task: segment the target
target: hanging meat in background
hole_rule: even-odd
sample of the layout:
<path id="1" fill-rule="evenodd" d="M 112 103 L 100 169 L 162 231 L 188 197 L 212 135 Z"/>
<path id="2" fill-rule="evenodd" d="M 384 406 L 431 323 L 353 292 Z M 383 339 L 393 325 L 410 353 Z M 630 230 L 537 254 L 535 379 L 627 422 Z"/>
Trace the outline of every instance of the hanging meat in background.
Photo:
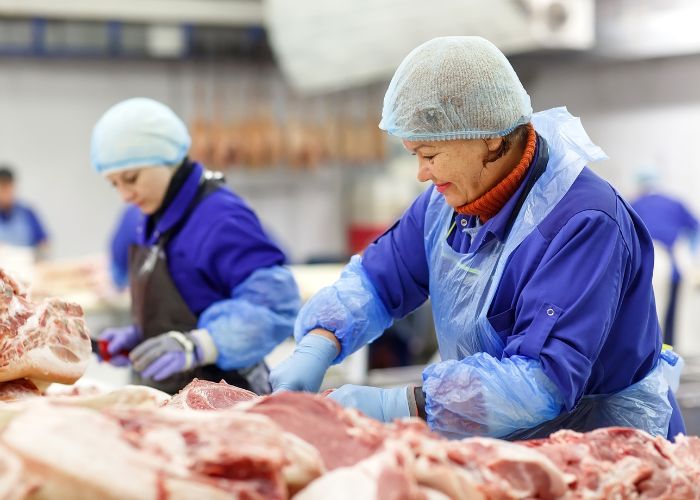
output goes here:
<path id="1" fill-rule="evenodd" d="M 386 132 L 380 129 L 378 125 L 379 121 L 377 117 L 373 116 L 368 116 L 367 129 L 370 133 L 370 140 L 373 145 L 374 151 L 371 161 L 381 164 L 381 163 L 385 162 L 388 156 L 388 150 Z"/>
<path id="2" fill-rule="evenodd" d="M 265 126 L 257 118 L 250 118 L 244 124 L 245 132 L 244 136 L 246 140 L 246 151 L 247 155 L 243 158 L 241 163 L 254 169 L 258 169 L 268 164 L 266 133 Z"/>
<path id="3" fill-rule="evenodd" d="M 189 126 L 189 130 L 191 138 L 191 145 L 189 153 L 189 160 L 210 164 L 214 154 L 215 144 L 211 128 L 212 124 L 210 118 L 211 112 L 211 108 L 208 97 L 209 92 L 207 90 L 209 79 L 201 78 L 196 78 L 193 83 L 193 120 Z"/>
<path id="4" fill-rule="evenodd" d="M 205 164 L 207 167 L 219 170 L 227 168 L 239 162 L 244 154 L 244 145 L 242 135 L 242 126 L 230 123 L 224 123 L 220 121 L 212 122 L 210 130 L 213 146 L 211 156 Z"/>
<path id="5" fill-rule="evenodd" d="M 295 170 L 313 169 L 330 164 L 364 165 L 375 164 L 386 158 L 386 137 L 377 127 L 379 120 L 377 103 L 381 101 L 377 89 L 343 92 L 324 96 L 302 97 L 294 95 L 281 80 L 262 69 L 251 77 L 236 74 L 233 70 L 227 76 L 220 70 L 211 69 L 209 76 L 204 72 L 200 77 L 211 84 L 195 83 L 194 101 L 197 107 L 190 127 L 193 141 L 191 157 L 214 169 L 238 168 L 263 169 L 286 167 Z M 210 100 L 206 96 L 208 88 L 212 88 Z"/>
<path id="6" fill-rule="evenodd" d="M 238 125 L 229 123 L 228 124 L 222 108 L 224 104 L 223 98 L 217 94 L 214 107 L 214 118 L 210 125 L 209 131 L 213 146 L 211 156 L 206 164 L 216 169 L 223 169 L 237 162 L 242 155 L 242 139 L 240 134 Z M 237 143 L 237 139 L 241 141 Z"/>
<path id="7" fill-rule="evenodd" d="M 285 140 L 285 164 L 296 170 L 305 169 L 314 169 L 320 166 L 325 159 L 325 151 L 323 141 L 323 135 L 319 126 L 312 125 L 301 120 L 293 120 L 287 122 L 284 134 Z"/>
<path id="8" fill-rule="evenodd" d="M 340 161 L 342 150 L 341 125 L 339 118 L 331 115 L 330 113 L 326 112 L 321 124 L 322 136 L 322 140 L 326 150 L 326 153 L 330 163 L 336 164 Z"/>
<path id="9" fill-rule="evenodd" d="M 197 117 L 190 125 L 190 132 L 192 143 L 189 154 L 190 160 L 201 162 L 209 165 L 213 156 L 213 151 L 214 147 L 212 137 L 210 130 L 210 123 L 202 117 Z"/>

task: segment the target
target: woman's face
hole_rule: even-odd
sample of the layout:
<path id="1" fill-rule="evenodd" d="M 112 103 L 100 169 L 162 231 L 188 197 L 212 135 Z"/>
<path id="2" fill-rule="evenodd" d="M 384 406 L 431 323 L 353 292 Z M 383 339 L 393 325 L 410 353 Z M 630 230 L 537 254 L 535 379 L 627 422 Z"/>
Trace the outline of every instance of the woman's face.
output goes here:
<path id="1" fill-rule="evenodd" d="M 173 167 L 159 166 L 129 169 L 107 174 L 107 178 L 118 191 L 124 202 L 136 205 L 142 212 L 148 215 L 155 213 L 161 206 L 174 171 Z"/>
<path id="2" fill-rule="evenodd" d="M 479 139 L 436 141 L 403 141 L 404 147 L 418 158 L 418 170 L 417 179 L 421 182 L 432 181 L 435 185 L 437 190 L 443 194 L 447 203 L 454 208 L 458 207 L 475 200 L 499 182 L 503 176 L 501 168 L 491 168 L 496 165 L 484 164 L 492 153 L 499 148 L 502 138 L 483 140 Z"/>

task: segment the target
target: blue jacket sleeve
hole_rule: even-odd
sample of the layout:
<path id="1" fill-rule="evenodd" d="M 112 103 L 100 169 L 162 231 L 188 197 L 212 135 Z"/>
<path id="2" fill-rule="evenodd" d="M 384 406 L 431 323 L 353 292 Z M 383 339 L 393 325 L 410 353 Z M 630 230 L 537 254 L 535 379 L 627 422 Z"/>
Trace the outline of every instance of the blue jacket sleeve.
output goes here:
<path id="1" fill-rule="evenodd" d="M 375 287 L 383 303 L 393 318 L 400 318 L 414 310 L 427 299 L 428 293 L 429 274 L 425 251 L 424 236 L 425 213 L 430 199 L 432 188 L 422 193 L 406 211 L 394 226 L 367 248 L 363 254 L 362 265 Z"/>
<path id="2" fill-rule="evenodd" d="M 303 305 L 296 322 L 294 334 L 297 342 L 312 329 L 321 328 L 333 332 L 341 345 L 341 350 L 334 362 L 339 362 L 366 344 L 377 338 L 392 323 L 392 319 L 362 265 L 362 258 L 356 254 L 344 269 L 339 280 L 332 285 L 322 289 Z"/>
<path id="3" fill-rule="evenodd" d="M 683 203 L 679 203 L 681 226 L 686 236 L 693 242 L 694 246 L 696 241 L 698 230 L 699 225 L 698 221 Z"/>
<path id="4" fill-rule="evenodd" d="M 233 290 L 251 275 L 257 268 L 283 265 L 286 257 L 279 248 L 273 244 L 264 232 L 256 216 L 251 209 L 242 204 L 231 208 L 213 226 L 209 232 L 209 236 L 200 243 L 197 260 L 199 269 L 216 288 L 223 291 Z"/>
<path id="5" fill-rule="evenodd" d="M 37 246 L 47 241 L 48 239 L 48 235 L 46 231 L 35 211 L 27 207 L 27 211 L 32 233 L 32 245 Z"/>
<path id="6" fill-rule="evenodd" d="M 462 438 L 472 436 L 504 437 L 520 429 L 527 429 L 554 418 L 561 412 L 563 402 L 558 390 L 545 374 L 540 363 L 535 360 L 519 356 L 499 360 L 486 353 L 478 353 L 459 361 L 450 360 L 427 366 L 423 374 L 423 390 L 426 395 L 426 407 L 427 421 L 430 428 L 450 438 Z"/>
<path id="7" fill-rule="evenodd" d="M 291 273 L 287 268 L 280 266 L 256 269 L 245 281 L 232 290 L 231 298 L 214 303 L 200 315 L 198 326 L 208 330 L 218 350 L 217 366 L 225 370 L 238 369 L 248 367 L 258 362 L 286 338 L 292 335 L 294 322 L 300 303 L 299 291 Z"/>

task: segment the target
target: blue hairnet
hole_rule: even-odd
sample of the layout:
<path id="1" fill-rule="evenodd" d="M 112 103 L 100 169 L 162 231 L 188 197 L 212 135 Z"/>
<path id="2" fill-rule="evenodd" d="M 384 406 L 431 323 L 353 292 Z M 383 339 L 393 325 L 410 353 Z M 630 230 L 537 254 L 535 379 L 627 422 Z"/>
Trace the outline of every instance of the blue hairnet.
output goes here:
<path id="1" fill-rule="evenodd" d="M 486 353 L 477 353 L 460 360 L 450 360 L 430 365 L 423 372 L 423 389 L 426 394 L 426 411 L 428 423 L 431 429 L 451 438 L 462 438 L 477 435 L 496 437 L 503 437 L 521 429 L 528 429 L 558 416 L 564 407 L 564 401 L 557 387 L 545 374 L 539 361 L 521 356 L 514 356 L 500 360 Z"/>
<path id="2" fill-rule="evenodd" d="M 360 255 L 355 255 L 345 267 L 339 279 L 333 285 L 323 288 L 304 304 L 296 321 L 294 334 L 297 342 L 311 330 L 319 327 L 333 332 L 341 345 L 341 350 L 334 362 L 339 362 L 366 344 L 376 339 L 394 322 L 362 266 Z"/>
<path id="3" fill-rule="evenodd" d="M 244 281 L 233 290 L 231 299 L 214 303 L 200 315 L 198 326 L 208 330 L 218 350 L 217 366 L 225 370 L 246 368 L 260 361 L 280 343 L 293 333 L 294 322 L 300 305 L 300 298 L 298 288 L 290 271 L 282 266 L 257 269 Z"/>
<path id="4" fill-rule="evenodd" d="M 661 179 L 661 175 L 659 169 L 653 165 L 648 164 L 640 167 L 636 170 L 635 175 L 637 183 L 641 186 L 646 187 L 654 187 L 658 185 Z"/>
<path id="5" fill-rule="evenodd" d="M 178 166 L 184 159 L 191 145 L 191 138 L 183 121 L 169 108 L 160 102 L 146 98 L 133 98 L 121 102 L 110 108 L 98 121 L 93 130 L 91 142 L 91 162 L 96 172 L 104 174 L 119 170 L 149 166 Z"/>
<path id="6" fill-rule="evenodd" d="M 509 62 L 496 46 L 481 37 L 470 36 L 438 37 L 417 47 L 405 58 L 396 71 L 385 95 L 381 121 L 378 127 L 405 140 L 441 140 L 491 138 L 506 135 L 518 126 L 529 122 L 532 111 L 529 97 Z"/>

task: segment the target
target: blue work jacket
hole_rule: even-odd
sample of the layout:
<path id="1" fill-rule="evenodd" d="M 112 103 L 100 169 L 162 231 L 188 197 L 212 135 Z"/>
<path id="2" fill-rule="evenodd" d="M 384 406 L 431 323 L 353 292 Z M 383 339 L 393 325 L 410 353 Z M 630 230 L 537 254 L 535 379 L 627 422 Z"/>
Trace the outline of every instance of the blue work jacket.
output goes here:
<path id="1" fill-rule="evenodd" d="M 213 303 L 231 298 L 232 291 L 258 268 L 270 267 L 284 264 L 285 256 L 264 232 L 257 217 L 242 199 L 226 187 L 223 186 L 204 198 L 194 209 L 183 226 L 170 240 L 165 250 L 170 275 L 176 287 L 194 315 L 198 316 Z M 196 164 L 191 173 L 171 203 L 166 209 L 151 232 L 147 234 L 144 228 L 149 227 L 148 218 L 139 227 L 137 240 L 140 245 L 154 245 L 157 237 L 180 222 L 197 193 L 203 169 L 202 165 Z"/>
<path id="2" fill-rule="evenodd" d="M 47 240 L 47 234 L 43 226 L 35 212 L 29 207 L 22 204 L 16 204 L 7 212 L 0 212 L 0 242 L 13 246 L 36 247 Z"/>
<path id="3" fill-rule="evenodd" d="M 488 321 L 506 345 L 502 357 L 520 355 L 540 360 L 547 375 L 560 390 L 567 410 L 572 410 L 583 395 L 615 393 L 644 378 L 656 364 L 661 348 L 661 337 L 652 288 L 653 252 L 652 240 L 640 219 L 612 187 L 586 167 L 564 197 L 537 227 L 511 254 L 489 309 Z M 429 273 L 424 244 L 425 213 L 434 187 L 430 188 L 418 197 L 393 227 L 366 249 L 362 264 L 387 309 L 394 318 L 402 317 L 423 303 L 429 295 Z M 447 237 L 452 248 L 461 253 L 473 252 L 492 238 L 505 239 L 509 222 L 527 180 L 501 210 L 481 227 L 473 239 L 466 229 L 476 227 L 476 216 L 455 215 L 456 228 Z M 673 395 L 669 392 L 674 411 L 668 436 L 684 431 L 683 423 Z M 541 320 L 540 309 L 546 305 L 557 305 L 561 313 L 555 322 Z"/>
<path id="4" fill-rule="evenodd" d="M 647 193 L 636 199 L 631 205 L 640 217 L 646 226 L 653 239 L 657 240 L 670 249 L 679 237 L 684 234 L 691 236 L 698 230 L 698 221 L 680 201 L 659 193 Z"/>
<path id="5" fill-rule="evenodd" d="M 693 241 L 697 236 L 699 222 L 680 201 L 665 195 L 657 193 L 648 193 L 641 196 L 630 205 L 643 221 L 653 239 L 660 242 L 669 250 L 672 264 L 672 280 L 677 283 L 680 279 L 680 273 L 672 251 L 674 245 L 679 238 L 684 235 Z"/>

